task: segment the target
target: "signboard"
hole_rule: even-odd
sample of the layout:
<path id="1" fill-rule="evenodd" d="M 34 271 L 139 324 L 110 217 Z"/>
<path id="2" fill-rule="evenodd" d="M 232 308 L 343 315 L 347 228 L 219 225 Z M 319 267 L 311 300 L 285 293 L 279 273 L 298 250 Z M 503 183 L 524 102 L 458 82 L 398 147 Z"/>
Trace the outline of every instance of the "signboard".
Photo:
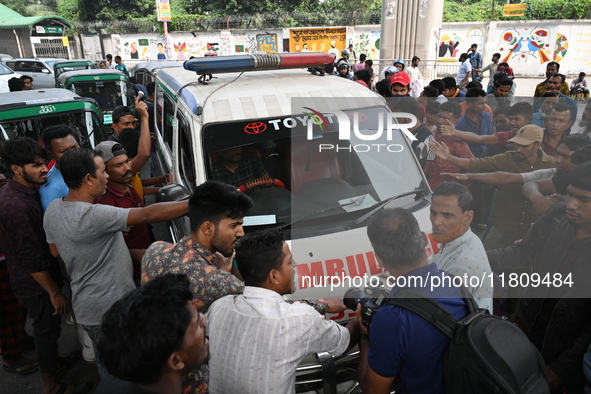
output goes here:
<path id="1" fill-rule="evenodd" d="M 37 33 L 40 34 L 63 34 L 63 27 L 59 26 L 36 26 L 35 28 Z"/>
<path id="2" fill-rule="evenodd" d="M 262 51 L 268 53 L 277 53 L 278 51 L 277 38 L 277 34 L 271 34 L 268 33 L 264 34 L 257 34 L 256 38 L 257 40 L 257 50 Z"/>
<path id="3" fill-rule="evenodd" d="M 337 59 L 340 57 L 340 51 L 346 48 L 346 27 L 338 27 L 336 28 L 317 28 L 295 29 L 290 29 L 290 39 L 289 37 L 290 52 L 321 52 L 334 54 Z"/>
<path id="4" fill-rule="evenodd" d="M 68 47 L 69 45 L 69 40 L 67 36 L 63 36 L 62 39 L 62 44 L 64 47 Z"/>
<path id="5" fill-rule="evenodd" d="M 167 22 L 172 21 L 171 12 L 171 10 L 169 0 L 156 0 L 157 16 L 157 20 L 161 22 Z"/>
<path id="6" fill-rule="evenodd" d="M 518 4 L 508 4 L 504 5 L 504 12 L 503 16 L 524 16 L 527 4 L 525 3 L 522 3 Z"/>

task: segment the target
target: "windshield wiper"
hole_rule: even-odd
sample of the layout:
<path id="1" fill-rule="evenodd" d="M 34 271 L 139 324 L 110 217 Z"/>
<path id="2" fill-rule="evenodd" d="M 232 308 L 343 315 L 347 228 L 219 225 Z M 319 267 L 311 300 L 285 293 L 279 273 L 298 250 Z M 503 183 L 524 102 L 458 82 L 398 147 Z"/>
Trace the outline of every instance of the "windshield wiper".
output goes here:
<path id="1" fill-rule="evenodd" d="M 378 206 L 367 213 L 363 215 L 357 219 L 355 221 L 352 225 L 347 227 L 347 231 L 348 230 L 355 228 L 361 223 L 363 222 L 390 203 L 391 202 L 400 198 L 411 195 L 426 192 L 426 189 L 422 188 L 417 188 L 415 190 L 399 194 L 391 197 L 378 204 Z"/>
<path id="2" fill-rule="evenodd" d="M 330 207 L 325 208 L 306 214 L 299 218 L 291 221 L 281 226 L 281 230 L 299 221 L 307 219 L 318 214 L 332 211 L 343 207 L 352 205 L 355 206 L 360 206 L 363 202 L 367 195 L 363 195 L 348 203 L 335 205 Z"/>

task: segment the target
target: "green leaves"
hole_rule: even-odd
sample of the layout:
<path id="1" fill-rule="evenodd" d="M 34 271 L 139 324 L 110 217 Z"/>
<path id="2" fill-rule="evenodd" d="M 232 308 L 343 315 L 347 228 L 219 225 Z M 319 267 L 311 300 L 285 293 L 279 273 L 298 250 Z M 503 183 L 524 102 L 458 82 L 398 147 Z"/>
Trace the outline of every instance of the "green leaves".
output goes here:
<path id="1" fill-rule="evenodd" d="M 444 4 L 443 22 L 456 22 L 502 20 L 540 20 L 563 19 L 587 19 L 591 18 L 591 0 L 524 0 L 527 5 L 525 15 L 520 17 L 503 17 L 503 5 L 507 3 L 503 0 L 495 0 L 494 7 L 495 11 L 493 17 L 493 0 L 446 0 Z"/>

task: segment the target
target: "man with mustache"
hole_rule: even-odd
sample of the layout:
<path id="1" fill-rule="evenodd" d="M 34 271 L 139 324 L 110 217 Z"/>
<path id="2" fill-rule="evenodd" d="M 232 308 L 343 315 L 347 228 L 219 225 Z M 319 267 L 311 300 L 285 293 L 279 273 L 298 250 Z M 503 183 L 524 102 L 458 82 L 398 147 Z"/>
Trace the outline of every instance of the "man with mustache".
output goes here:
<path id="1" fill-rule="evenodd" d="M 445 182 L 434 190 L 430 210 L 430 218 L 433 228 L 433 237 L 434 241 L 441 244 L 441 251 L 437 257 L 437 268 L 456 276 L 463 277 L 467 275 L 466 285 L 479 306 L 493 312 L 493 288 L 489 280 L 472 287 L 470 277 L 487 278 L 492 273 L 484 247 L 480 239 L 471 231 L 470 226 L 475 213 L 471 210 L 472 200 L 472 194 L 466 186 L 456 182 Z"/>
<path id="2" fill-rule="evenodd" d="M 456 157 L 449 154 L 449 150 L 443 141 L 430 143 L 430 147 L 437 157 L 459 167 L 475 173 L 502 171 L 517 173 L 531 172 L 538 169 L 555 167 L 555 160 L 540 149 L 544 134 L 543 130 L 539 127 L 534 125 L 526 125 L 521 128 L 514 137 L 507 142 L 515 142 L 515 150 L 490 157 L 469 159 Z M 493 225 L 484 239 L 485 250 L 489 250 L 512 245 L 514 241 L 522 238 L 528 230 L 531 223 L 537 219 L 537 215 L 524 199 L 520 185 L 516 184 L 499 185 L 499 192 L 496 207 L 493 214 Z"/>
<path id="3" fill-rule="evenodd" d="M 131 168 L 131 161 L 122 145 L 114 141 L 105 141 L 96 146 L 96 151 L 99 152 L 104 159 L 106 167 L 106 171 L 109 176 L 107 182 L 105 194 L 95 197 L 94 204 L 100 204 L 109 205 L 121 208 L 139 208 L 145 206 L 143 200 L 131 184 L 132 179 L 134 174 Z M 133 279 L 139 283 L 141 258 L 143 257 L 143 252 L 151 245 L 151 239 L 148 224 L 136 224 L 126 233 L 124 233 L 124 239 L 132 257 L 133 263 Z"/>

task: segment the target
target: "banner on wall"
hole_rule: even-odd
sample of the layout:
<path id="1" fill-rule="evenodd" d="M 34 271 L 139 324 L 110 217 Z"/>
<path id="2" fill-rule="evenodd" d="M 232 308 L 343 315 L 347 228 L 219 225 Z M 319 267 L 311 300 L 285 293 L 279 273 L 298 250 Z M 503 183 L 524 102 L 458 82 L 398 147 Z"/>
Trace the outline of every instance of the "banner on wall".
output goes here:
<path id="1" fill-rule="evenodd" d="M 290 52 L 318 52 L 333 53 L 338 59 L 340 56 L 340 51 L 346 48 L 347 44 L 346 37 L 346 27 L 339 27 L 337 28 L 318 28 L 296 29 L 290 29 Z"/>
<path id="2" fill-rule="evenodd" d="M 116 34 L 112 34 L 111 36 L 111 40 L 113 49 L 113 56 L 121 56 L 121 39 L 120 35 Z"/>
<path id="3" fill-rule="evenodd" d="M 156 0 L 157 16 L 157 20 L 161 22 L 168 22 L 172 21 L 171 14 L 171 10 L 169 0 Z"/>
<path id="4" fill-rule="evenodd" d="M 518 4 L 505 4 L 504 7 L 504 12 L 503 16 L 524 16 L 527 4 L 528 3 L 522 3 Z"/>

